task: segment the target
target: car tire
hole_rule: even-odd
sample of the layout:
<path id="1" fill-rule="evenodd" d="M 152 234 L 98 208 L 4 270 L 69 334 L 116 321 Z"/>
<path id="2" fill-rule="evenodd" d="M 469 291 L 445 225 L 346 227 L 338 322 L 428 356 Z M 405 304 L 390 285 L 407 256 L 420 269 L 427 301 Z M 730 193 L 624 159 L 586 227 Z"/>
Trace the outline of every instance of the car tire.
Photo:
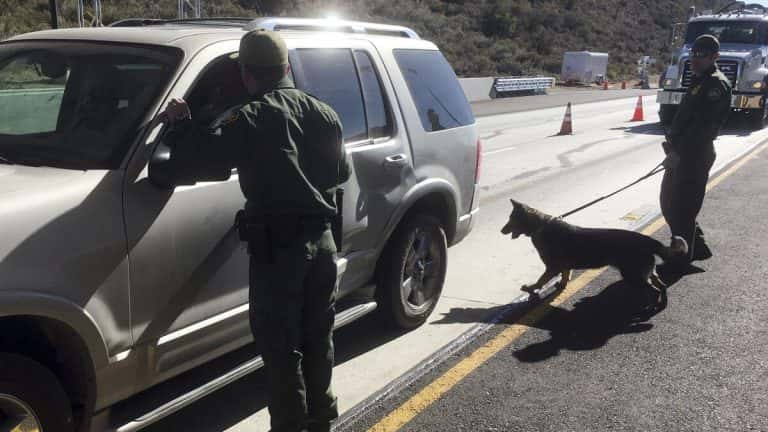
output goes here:
<path id="1" fill-rule="evenodd" d="M 423 324 L 435 308 L 442 292 L 447 269 L 447 242 L 445 232 L 439 220 L 431 216 L 420 214 L 408 218 L 395 232 L 384 251 L 377 274 L 377 294 L 381 310 L 387 320 L 394 326 L 401 329 L 410 330 Z"/>
<path id="2" fill-rule="evenodd" d="M 22 420 L 25 426 L 19 430 L 37 430 L 41 432 L 72 432 L 74 429 L 72 412 L 69 398 L 55 375 L 40 363 L 21 355 L 8 353 L 0 353 L 0 427 L 8 427 L 12 431 Z"/>

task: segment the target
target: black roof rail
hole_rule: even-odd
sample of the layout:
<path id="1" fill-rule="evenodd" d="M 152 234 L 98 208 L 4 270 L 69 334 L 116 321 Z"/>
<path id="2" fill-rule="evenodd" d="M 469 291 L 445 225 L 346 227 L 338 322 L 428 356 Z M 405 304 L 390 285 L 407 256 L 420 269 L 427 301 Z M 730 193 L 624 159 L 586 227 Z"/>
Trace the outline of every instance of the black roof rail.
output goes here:
<path id="1" fill-rule="evenodd" d="M 189 24 L 202 25 L 221 26 L 242 28 L 254 20 L 253 18 L 239 17 L 212 17 L 210 18 L 197 18 L 175 19 L 134 18 L 130 18 L 117 21 L 109 25 L 111 27 L 134 27 L 173 24 Z"/>

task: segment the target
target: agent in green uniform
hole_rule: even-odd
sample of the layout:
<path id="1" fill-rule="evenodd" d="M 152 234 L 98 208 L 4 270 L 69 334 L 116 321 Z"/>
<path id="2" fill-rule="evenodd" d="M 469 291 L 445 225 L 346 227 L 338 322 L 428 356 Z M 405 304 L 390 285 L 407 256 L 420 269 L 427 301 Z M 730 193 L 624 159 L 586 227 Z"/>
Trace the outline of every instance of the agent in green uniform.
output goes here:
<path id="1" fill-rule="evenodd" d="M 694 76 L 668 132 L 664 147 L 667 157 L 664 164 L 666 169 L 662 184 L 660 197 L 662 212 L 673 234 L 685 239 L 689 246 L 689 255 L 685 261 L 673 266 L 679 268 L 691 261 L 708 259 L 713 255 L 704 239 L 703 232 L 696 220 L 703 203 L 709 172 L 716 158 L 713 142 L 727 118 L 731 107 L 731 85 L 726 77 L 717 68 L 716 61 L 719 57 L 719 42 L 713 35 L 701 35 L 694 43 L 692 50 L 692 69 Z"/>
<path id="2" fill-rule="evenodd" d="M 337 273 L 335 258 L 337 250 L 331 228 L 332 220 L 337 216 L 336 189 L 350 176 L 350 166 L 343 146 L 341 123 L 336 113 L 327 105 L 295 88 L 290 80 L 287 47 L 276 32 L 255 30 L 243 36 L 237 57 L 241 65 L 243 81 L 251 96 L 251 102 L 231 113 L 220 124 L 202 131 L 189 121 L 189 109 L 183 100 L 172 100 L 164 115 L 175 125 L 170 135 L 179 153 L 206 155 L 190 158 L 204 161 L 206 168 L 219 167 L 225 172 L 237 167 L 241 188 L 248 202 L 239 223 L 241 234 L 250 244 L 250 320 L 255 339 L 262 351 L 269 388 L 268 404 L 273 432 L 329 431 L 332 420 L 338 417 L 337 402 L 330 386 L 334 355 L 332 339 Z"/>

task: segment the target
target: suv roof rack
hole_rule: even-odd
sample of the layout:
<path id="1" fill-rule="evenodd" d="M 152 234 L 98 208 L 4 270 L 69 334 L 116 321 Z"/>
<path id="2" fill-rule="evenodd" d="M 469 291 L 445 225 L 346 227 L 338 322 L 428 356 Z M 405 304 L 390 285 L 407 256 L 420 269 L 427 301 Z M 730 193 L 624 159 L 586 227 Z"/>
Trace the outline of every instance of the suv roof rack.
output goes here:
<path id="1" fill-rule="evenodd" d="M 401 26 L 331 19 L 278 18 L 267 17 L 252 20 L 245 28 L 249 30 L 260 28 L 276 31 L 285 30 L 310 31 L 329 31 L 334 32 L 366 34 L 409 38 L 414 39 L 420 39 L 419 35 L 413 30 L 407 27 Z"/>
<path id="2" fill-rule="evenodd" d="M 420 39 L 419 35 L 413 30 L 407 27 L 372 23 L 329 19 L 282 18 L 270 17 L 259 18 L 225 17 L 217 18 L 164 19 L 134 18 L 125 19 L 111 23 L 109 27 L 134 27 L 173 24 L 186 24 L 216 26 L 236 27 L 245 29 L 246 31 L 261 28 L 276 31 L 288 30 L 301 31 L 320 31 L 365 34 Z"/>
<path id="3" fill-rule="evenodd" d="M 135 18 L 130 18 L 117 21 L 108 25 L 111 27 L 134 27 L 158 25 L 171 24 L 193 24 L 198 25 L 221 26 L 242 28 L 252 21 L 252 18 L 229 17 L 213 18 L 196 18 L 174 19 Z"/>

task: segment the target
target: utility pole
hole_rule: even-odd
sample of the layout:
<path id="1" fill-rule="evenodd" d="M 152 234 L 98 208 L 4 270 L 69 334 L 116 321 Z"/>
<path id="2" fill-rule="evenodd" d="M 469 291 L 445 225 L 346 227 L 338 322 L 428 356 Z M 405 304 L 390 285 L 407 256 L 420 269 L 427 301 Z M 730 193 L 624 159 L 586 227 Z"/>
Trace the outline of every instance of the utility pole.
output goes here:
<path id="1" fill-rule="evenodd" d="M 51 17 L 51 26 L 54 30 L 58 28 L 58 16 L 56 0 L 49 0 L 49 6 Z"/>

